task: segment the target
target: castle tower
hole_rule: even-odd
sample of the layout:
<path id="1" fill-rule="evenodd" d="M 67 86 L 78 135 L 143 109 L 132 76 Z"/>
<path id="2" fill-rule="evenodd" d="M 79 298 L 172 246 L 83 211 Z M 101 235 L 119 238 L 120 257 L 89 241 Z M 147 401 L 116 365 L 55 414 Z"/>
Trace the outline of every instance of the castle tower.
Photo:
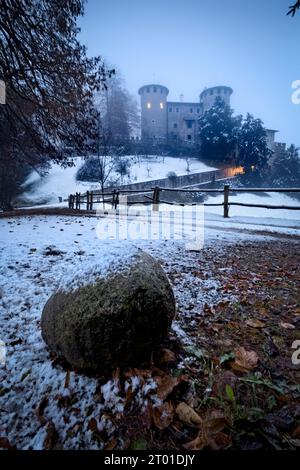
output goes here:
<path id="1" fill-rule="evenodd" d="M 165 140 L 167 136 L 167 97 L 169 90 L 164 86 L 156 84 L 149 84 L 141 87 L 138 91 L 141 97 L 141 135 L 142 139 L 150 139 Z"/>
<path id="2" fill-rule="evenodd" d="M 213 87 L 204 89 L 200 95 L 200 103 L 202 103 L 202 107 L 203 111 L 204 112 L 212 107 L 215 102 L 215 101 L 218 96 L 222 98 L 222 99 L 226 104 L 230 106 L 230 97 L 233 92 L 232 88 L 231 88 L 227 86 L 217 86 Z"/>

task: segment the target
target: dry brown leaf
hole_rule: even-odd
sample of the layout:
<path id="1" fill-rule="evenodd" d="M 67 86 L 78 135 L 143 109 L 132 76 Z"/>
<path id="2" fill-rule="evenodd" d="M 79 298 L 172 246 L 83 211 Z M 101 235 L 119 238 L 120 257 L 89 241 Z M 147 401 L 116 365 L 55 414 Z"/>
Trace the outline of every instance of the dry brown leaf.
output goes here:
<path id="1" fill-rule="evenodd" d="M 217 434 L 213 437 L 213 438 L 209 440 L 208 444 L 211 449 L 214 450 L 219 450 L 226 449 L 232 445 L 232 441 L 230 437 L 226 434 L 221 432 Z"/>
<path id="2" fill-rule="evenodd" d="M 166 348 L 162 348 L 160 352 L 161 353 L 160 362 L 161 363 L 171 363 L 176 361 L 176 357 L 173 351 L 170 350 Z"/>
<path id="3" fill-rule="evenodd" d="M 157 383 L 157 395 L 161 400 L 165 400 L 172 392 L 177 385 L 183 380 L 183 376 L 177 377 L 173 377 L 169 375 L 165 374 L 161 376 L 155 376 L 154 379 Z"/>
<path id="4" fill-rule="evenodd" d="M 257 366 L 258 361 L 258 357 L 255 351 L 248 351 L 243 347 L 238 347 L 234 349 L 235 359 L 234 361 L 230 363 L 230 366 L 234 369 L 243 372 L 247 372 L 256 368 Z"/>
<path id="5" fill-rule="evenodd" d="M 198 436 L 193 440 L 183 445 L 183 449 L 184 448 L 187 450 L 195 451 L 197 450 L 201 450 L 205 447 L 207 446 L 207 441 L 206 437 L 202 435 L 202 432 L 199 432 Z"/>
<path id="6" fill-rule="evenodd" d="M 280 326 L 285 329 L 291 329 L 289 330 L 295 329 L 295 326 L 292 324 L 285 322 L 280 322 Z"/>
<path id="7" fill-rule="evenodd" d="M 11 450 L 15 449 L 15 447 L 11 445 L 9 441 L 6 437 L 0 436 L 0 449 Z"/>
<path id="8" fill-rule="evenodd" d="M 104 448 L 104 450 L 112 450 L 116 447 L 117 443 L 117 439 L 114 438 L 112 439 L 108 442 Z"/>
<path id="9" fill-rule="evenodd" d="M 44 411 L 46 407 L 48 404 L 48 397 L 46 396 L 44 396 L 38 406 L 36 410 L 36 414 L 38 419 L 39 419 L 40 423 L 43 424 L 46 422 L 46 418 L 44 416 Z"/>
<path id="10" fill-rule="evenodd" d="M 46 432 L 46 436 L 43 443 L 43 449 L 46 450 L 53 450 L 56 445 L 58 441 L 58 434 L 55 427 L 54 423 L 51 421 L 49 421 L 47 425 Z"/>
<path id="11" fill-rule="evenodd" d="M 204 426 L 208 435 L 219 433 L 221 431 L 227 426 L 228 422 L 223 412 L 219 410 L 212 410 L 207 413 L 206 418 L 204 422 Z"/>
<path id="12" fill-rule="evenodd" d="M 69 388 L 70 378 L 70 372 L 69 369 L 66 373 L 65 380 L 64 388 Z"/>
<path id="13" fill-rule="evenodd" d="M 158 429 L 163 430 L 167 428 L 172 422 L 174 417 L 174 411 L 172 403 L 168 402 L 166 402 L 161 405 L 153 408 L 152 415 L 154 424 Z"/>
<path id="14" fill-rule="evenodd" d="M 246 325 L 255 328 L 263 328 L 265 327 L 265 323 L 257 319 L 249 319 L 245 321 Z"/>
<path id="15" fill-rule="evenodd" d="M 176 413 L 181 421 L 182 421 L 188 424 L 199 425 L 203 422 L 201 418 L 190 406 L 183 402 L 180 402 L 176 408 Z"/>

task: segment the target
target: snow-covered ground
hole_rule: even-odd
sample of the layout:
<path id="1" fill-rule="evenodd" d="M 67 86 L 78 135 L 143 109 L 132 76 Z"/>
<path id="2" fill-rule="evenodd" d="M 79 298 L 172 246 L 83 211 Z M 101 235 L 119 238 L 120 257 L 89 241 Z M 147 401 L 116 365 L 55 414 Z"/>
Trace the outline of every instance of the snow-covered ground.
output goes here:
<path id="1" fill-rule="evenodd" d="M 57 203 L 59 197 L 66 198 L 71 194 L 78 192 L 84 192 L 90 189 L 94 189 L 99 188 L 99 183 L 76 181 L 76 173 L 85 161 L 79 157 L 74 160 L 75 166 L 64 169 L 58 165 L 53 165 L 46 176 L 41 177 L 38 173 L 34 172 L 30 175 L 24 185 L 24 192 L 21 200 L 25 200 L 33 205 L 41 203 Z M 179 176 L 187 173 L 187 161 L 183 158 L 164 157 L 156 156 L 150 156 L 146 159 L 142 157 L 136 157 L 132 155 L 124 158 L 129 158 L 131 162 L 129 177 L 124 178 L 123 184 L 140 182 L 164 178 L 167 176 L 168 172 L 173 171 Z M 196 173 L 215 169 L 195 159 L 189 159 L 189 169 L 191 173 Z M 119 176 L 112 172 L 110 177 L 113 180 Z"/>
<path id="2" fill-rule="evenodd" d="M 250 193 L 237 193 L 233 195 L 230 193 L 229 202 L 235 202 L 251 204 L 290 206 L 296 206 L 300 207 L 300 200 L 288 196 L 283 193 L 259 193 L 262 195 Z M 291 219 L 300 220 L 300 210 L 272 209 L 238 206 L 231 205 L 229 212 L 230 217 L 249 217 L 269 219 L 271 224 L 273 219 Z M 222 203 L 224 199 L 223 195 L 221 193 L 219 196 L 208 198 L 207 203 Z M 221 214 L 222 210 L 222 207 L 210 207 L 206 209 L 211 213 L 216 214 Z"/>
<path id="3" fill-rule="evenodd" d="M 0 365 L 0 435 L 7 436 L 11 443 L 22 449 L 41 449 L 51 420 L 65 449 L 84 449 L 102 448 L 103 444 L 94 440 L 88 424 L 93 417 L 97 420 L 99 428 L 106 431 L 108 439 L 114 428 L 114 419 L 124 405 L 117 382 L 111 380 L 99 386 L 98 379 L 73 372 L 68 373 L 60 366 L 51 361 L 48 350 L 41 337 L 40 320 L 44 304 L 59 285 L 62 278 L 76 272 L 85 272 L 88 266 L 99 265 L 102 270 L 115 269 L 118 257 L 129 256 L 135 247 L 141 247 L 161 261 L 165 267 L 171 267 L 187 274 L 185 283 L 174 287 L 177 302 L 181 309 L 192 301 L 199 310 L 207 295 L 211 298 L 222 296 L 217 282 L 209 278 L 196 280 L 200 285 L 191 293 L 188 274 L 197 263 L 200 255 L 186 250 L 185 241 L 147 240 L 126 241 L 100 240 L 97 236 L 97 217 L 28 216 L 0 220 L 0 246 L 1 264 L 0 271 L 1 285 L 0 294 L 1 338 L 7 348 L 5 365 Z M 259 220 L 255 226 L 245 219 L 224 220 L 220 217 L 206 214 L 205 248 L 218 245 L 220 249 L 235 241 L 267 239 L 265 235 L 256 232 L 267 228 Z M 151 378 L 142 384 L 138 382 L 138 378 L 132 377 L 127 385 L 133 388 L 133 399 L 141 409 L 149 401 L 156 403 L 155 384 Z M 300 224 L 296 221 L 281 220 L 276 227 L 269 226 L 268 230 L 275 232 L 278 236 L 287 235 L 293 237 L 300 233 Z M 180 315 L 173 324 L 174 333 L 184 342 Z"/>

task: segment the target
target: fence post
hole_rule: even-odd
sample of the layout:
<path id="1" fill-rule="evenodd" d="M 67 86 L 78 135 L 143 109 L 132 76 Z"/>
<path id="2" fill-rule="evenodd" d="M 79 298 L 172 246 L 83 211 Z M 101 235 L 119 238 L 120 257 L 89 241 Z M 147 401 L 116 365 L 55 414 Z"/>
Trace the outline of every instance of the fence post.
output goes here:
<path id="1" fill-rule="evenodd" d="M 228 218 L 229 216 L 229 188 L 230 188 L 229 184 L 225 184 L 224 187 L 224 218 Z"/>
<path id="2" fill-rule="evenodd" d="M 157 185 L 154 189 L 153 196 L 153 203 L 152 210 L 155 211 L 159 211 L 159 195 L 160 189 Z"/>
<path id="3" fill-rule="evenodd" d="M 89 191 L 87 191 L 86 194 L 87 201 L 86 202 L 86 209 L 88 212 L 89 208 Z"/>
<path id="4" fill-rule="evenodd" d="M 116 210 L 119 203 L 119 191 L 117 190 L 115 194 L 115 207 L 114 207 Z"/>
<path id="5" fill-rule="evenodd" d="M 90 196 L 90 209 L 92 212 L 93 208 L 93 191 L 91 191 Z"/>

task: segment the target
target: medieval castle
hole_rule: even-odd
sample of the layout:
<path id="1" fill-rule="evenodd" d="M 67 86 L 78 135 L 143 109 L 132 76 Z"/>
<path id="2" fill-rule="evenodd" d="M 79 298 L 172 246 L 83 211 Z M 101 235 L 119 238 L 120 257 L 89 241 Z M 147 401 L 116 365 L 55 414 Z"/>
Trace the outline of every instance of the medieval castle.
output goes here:
<path id="1" fill-rule="evenodd" d="M 232 88 L 222 85 L 204 89 L 200 94 L 198 102 L 184 102 L 182 94 L 180 101 L 166 101 L 169 91 L 167 87 L 157 84 L 149 84 L 141 87 L 138 92 L 141 98 L 141 139 L 145 141 L 149 140 L 162 142 L 171 141 L 181 141 L 191 145 L 195 142 L 199 129 L 198 120 L 200 116 L 214 104 L 216 97 L 220 96 L 226 104 L 230 106 L 230 98 L 233 92 Z M 275 130 L 267 129 L 267 138 L 269 146 L 275 153 L 284 149 L 285 144 L 275 142 Z"/>

